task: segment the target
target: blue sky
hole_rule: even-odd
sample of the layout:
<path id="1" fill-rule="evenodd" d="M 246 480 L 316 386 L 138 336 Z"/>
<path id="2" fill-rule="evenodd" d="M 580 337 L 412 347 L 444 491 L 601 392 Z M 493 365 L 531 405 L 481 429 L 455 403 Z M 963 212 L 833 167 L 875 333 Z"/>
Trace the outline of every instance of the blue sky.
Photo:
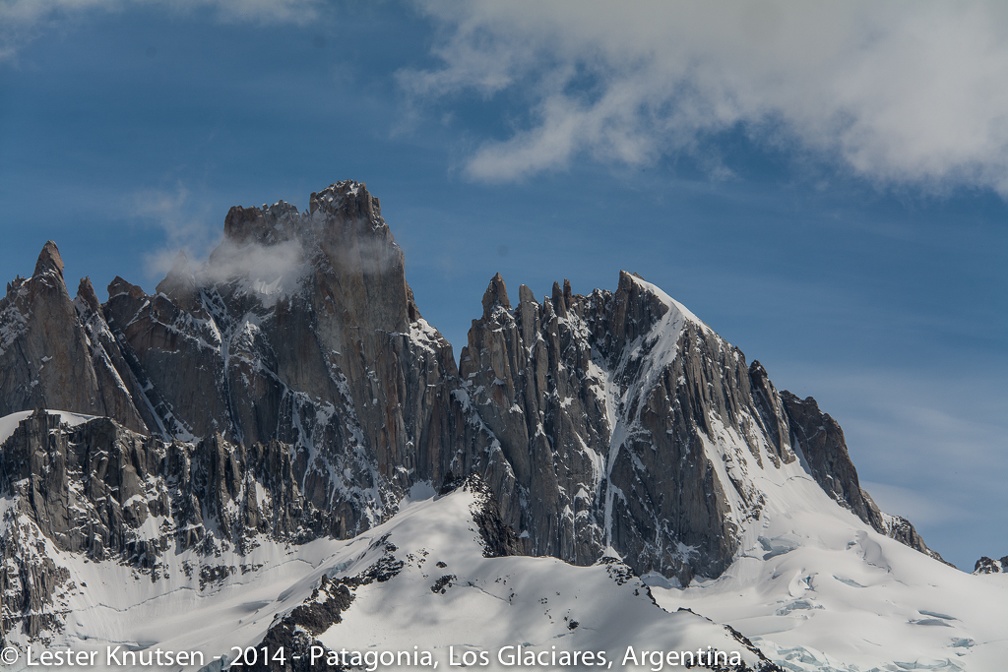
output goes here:
<path id="1" fill-rule="evenodd" d="M 460 349 L 489 278 L 499 270 L 514 293 L 522 282 L 541 295 L 566 276 L 576 292 L 615 287 L 619 268 L 636 271 L 680 300 L 748 355 L 763 362 L 778 387 L 813 397 L 844 426 L 859 474 L 885 509 L 909 516 L 944 557 L 969 569 L 978 555 L 1008 555 L 1008 391 L 1008 263 L 1008 6 L 997 3 L 747 3 L 637 3 L 633 9 L 602 2 L 345 3 L 310 0 L 0 0 L 0 276 L 28 275 L 45 240 L 59 243 L 71 283 L 88 274 L 100 293 L 116 273 L 151 290 L 176 249 L 203 257 L 217 240 L 228 207 L 286 200 L 305 208 L 308 194 L 342 178 L 366 181 L 406 254 L 407 273 L 422 313 Z"/>

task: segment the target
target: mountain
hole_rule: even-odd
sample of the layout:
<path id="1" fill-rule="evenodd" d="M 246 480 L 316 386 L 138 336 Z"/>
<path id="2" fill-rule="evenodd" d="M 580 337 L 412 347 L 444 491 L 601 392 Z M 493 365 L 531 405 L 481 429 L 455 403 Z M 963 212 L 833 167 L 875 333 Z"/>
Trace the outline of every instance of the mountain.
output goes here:
<path id="1" fill-rule="evenodd" d="M 927 605 L 905 617 L 910 633 L 894 629 L 884 651 L 865 655 L 821 634 L 832 618 L 884 611 L 887 591 L 897 585 L 937 584 L 935 596 L 976 593 L 977 580 L 944 565 L 906 520 L 883 513 L 861 488 L 839 425 L 814 402 L 776 389 L 766 371 L 657 287 L 623 271 L 614 290 L 575 296 L 567 281 L 539 300 L 523 285 L 513 306 L 501 276 L 492 277 L 457 364 L 450 344 L 422 318 L 406 280 L 403 256 L 374 198 L 361 182 L 343 181 L 311 195 L 306 212 L 288 204 L 230 209 L 222 242 L 204 265 L 180 258 L 152 295 L 117 276 L 102 305 L 86 278 L 71 299 L 55 244 L 45 244 L 31 279 L 15 278 L 0 305 L 1 634 L 9 643 L 127 643 L 139 651 L 198 644 L 221 656 L 229 646 L 265 643 L 303 650 L 345 642 L 400 647 L 427 641 L 441 658 L 455 644 L 485 651 L 513 644 L 603 646 L 609 661 L 633 642 L 656 649 L 736 647 L 740 656 L 733 669 L 774 669 L 768 659 L 800 669 L 856 669 L 827 653 L 840 650 L 854 665 L 895 664 L 919 645 L 913 634 L 939 622 L 957 635 L 927 649 L 955 670 L 959 659 L 1004 660 L 1005 651 L 980 635 L 1004 607 L 949 613 Z M 604 634 L 599 619 L 607 608 L 626 610 L 625 627 Z M 861 605 L 822 587 L 866 585 Z M 464 550 L 477 533 L 483 560 Z M 404 614 L 395 629 L 377 627 L 392 614 Z M 523 586 L 501 607 L 507 583 Z M 300 669 L 291 662 L 249 669 Z M 799 631 L 819 648 L 802 647 Z M 781 584 L 782 566 L 796 575 Z M 179 620 L 179 609 L 200 615 Z"/>

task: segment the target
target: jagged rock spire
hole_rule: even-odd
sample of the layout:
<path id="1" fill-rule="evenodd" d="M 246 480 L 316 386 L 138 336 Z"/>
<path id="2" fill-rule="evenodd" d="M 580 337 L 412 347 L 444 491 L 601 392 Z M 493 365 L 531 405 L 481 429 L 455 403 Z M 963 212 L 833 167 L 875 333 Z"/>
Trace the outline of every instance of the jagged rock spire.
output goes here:
<path id="1" fill-rule="evenodd" d="M 33 277 L 37 277 L 49 274 L 56 276 L 62 282 L 63 276 L 64 264 L 56 244 L 52 240 L 48 240 L 45 244 L 40 253 L 34 270 Z"/>
<path id="2" fill-rule="evenodd" d="M 101 312 L 101 306 L 92 283 L 89 277 L 85 277 L 80 280 L 78 288 L 77 297 L 87 309 L 97 314 Z"/>
<path id="3" fill-rule="evenodd" d="M 482 299 L 482 304 L 485 318 L 489 317 L 494 306 L 499 306 L 507 310 L 512 310 L 504 280 L 498 271 L 492 278 Z"/>
<path id="4" fill-rule="evenodd" d="M 64 280 L 64 264 L 55 242 L 47 241 L 39 255 L 32 278 L 22 283 L 0 302 L 0 402 L 0 416 L 27 409 L 46 408 L 113 417 L 133 429 L 145 431 L 146 427 L 126 387 L 132 383 L 126 362 L 116 359 L 118 348 L 104 321 L 101 307 L 87 278 L 81 281 L 76 302 L 69 297 Z"/>

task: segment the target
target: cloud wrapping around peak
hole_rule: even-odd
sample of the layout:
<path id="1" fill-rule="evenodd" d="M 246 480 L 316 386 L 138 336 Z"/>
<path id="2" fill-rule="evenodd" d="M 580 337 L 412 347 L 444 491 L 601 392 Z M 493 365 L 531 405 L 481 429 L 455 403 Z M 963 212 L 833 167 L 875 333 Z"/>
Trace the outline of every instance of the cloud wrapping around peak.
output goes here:
<path id="1" fill-rule="evenodd" d="M 232 285 L 239 294 L 257 297 L 264 307 L 273 306 L 278 300 L 292 296 L 303 288 L 304 279 L 319 268 L 337 273 L 371 277 L 388 274 L 401 279 L 404 274 L 404 259 L 402 250 L 395 241 L 380 234 L 369 234 L 370 222 L 345 222 L 340 216 L 317 212 L 313 216 L 305 213 L 285 230 L 277 242 L 260 242 L 254 237 L 229 237 L 214 224 L 209 203 L 191 195 L 187 187 L 180 183 L 169 189 L 147 189 L 136 192 L 124 201 L 123 207 L 140 220 L 163 234 L 163 244 L 144 256 L 147 276 L 152 279 L 160 279 L 180 273 L 190 276 L 199 287 Z"/>
<path id="2" fill-rule="evenodd" d="M 1008 197 L 1008 4 L 996 2 L 939 3 L 934 1 L 813 3 L 767 0 L 742 4 L 708 0 L 620 3 L 597 0 L 564 0 L 545 4 L 522 0 L 506 3 L 485 0 L 470 3 L 436 2 L 420 7 L 440 25 L 444 38 L 433 50 L 441 67 L 401 73 L 400 81 L 419 99 L 443 99 L 475 91 L 486 98 L 516 92 L 527 107 L 528 119 L 506 138 L 484 142 L 467 161 L 468 175 L 483 181 L 512 181 L 540 171 L 564 169 L 580 158 L 644 166 L 667 154 L 698 151 L 716 134 L 741 128 L 755 141 L 836 161 L 858 176 L 888 185 L 909 184 L 934 189 L 966 185 L 992 189 Z"/>
<path id="3" fill-rule="evenodd" d="M 148 277 L 155 278 L 169 276 L 177 271 L 180 263 L 182 272 L 191 273 L 198 286 L 235 284 L 240 293 L 258 296 L 263 306 L 272 306 L 277 299 L 289 296 L 299 290 L 302 279 L 310 269 L 309 254 L 302 241 L 295 238 L 270 245 L 253 242 L 240 243 L 227 237 L 213 224 L 208 206 L 191 197 L 185 185 L 179 184 L 172 190 L 149 189 L 134 194 L 127 205 L 131 213 L 164 232 L 164 244 L 145 256 Z"/>
<path id="4" fill-rule="evenodd" d="M 219 285 L 236 283 L 240 293 L 258 297 L 263 306 L 270 307 L 280 298 L 289 296 L 299 291 L 302 280 L 310 269 L 302 243 L 297 239 L 286 240 L 272 245 L 253 243 L 238 243 L 225 236 L 196 274 L 197 283 L 204 285 Z"/>

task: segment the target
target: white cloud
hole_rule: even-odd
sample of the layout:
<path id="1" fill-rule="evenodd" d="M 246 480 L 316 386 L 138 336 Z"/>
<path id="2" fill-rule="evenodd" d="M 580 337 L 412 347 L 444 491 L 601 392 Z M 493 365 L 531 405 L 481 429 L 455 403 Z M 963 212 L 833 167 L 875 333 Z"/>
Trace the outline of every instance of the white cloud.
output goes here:
<path id="1" fill-rule="evenodd" d="M 216 284 L 239 283 L 242 292 L 258 295 L 265 305 L 271 305 L 277 297 L 286 296 L 297 290 L 302 276 L 308 271 L 303 243 L 296 239 L 265 245 L 254 242 L 238 242 L 224 236 L 219 225 L 210 224 L 209 206 L 195 203 L 185 185 L 180 184 L 171 190 L 150 189 L 135 193 L 127 206 L 136 217 L 157 227 L 164 233 L 164 244 L 145 256 L 148 277 L 159 280 L 169 274 L 180 261 L 179 254 L 183 255 L 186 268 L 200 284 Z"/>
<path id="2" fill-rule="evenodd" d="M 187 5 L 194 7 L 208 6 L 216 11 L 221 18 L 242 21 L 270 23 L 293 23 L 299 25 L 306 24 L 318 17 L 318 10 L 322 3 L 318 0 L 188 0 L 181 2 L 175 1 L 167 4 L 176 6 Z"/>
<path id="3" fill-rule="evenodd" d="M 127 198 L 123 208 L 140 220 L 160 229 L 164 236 L 164 242 L 161 247 L 145 255 L 147 274 L 151 279 L 160 279 L 173 267 L 180 252 L 189 260 L 205 259 L 220 240 L 219 228 L 210 224 L 213 218 L 206 205 L 200 206 L 193 202 L 185 185 L 180 183 L 172 190 L 156 189 L 142 190 Z"/>
<path id="4" fill-rule="evenodd" d="M 440 24 L 443 37 L 433 51 L 443 64 L 434 70 L 400 72 L 400 80 L 418 99 L 439 99 L 474 91 L 486 97 L 513 93 L 526 102 L 529 117 L 506 138 L 486 141 L 469 160 L 468 172 L 475 179 L 509 181 L 540 171 L 564 168 L 582 157 L 633 165 L 649 164 L 664 154 L 703 150 L 704 141 L 723 131 L 740 127 L 757 140 L 837 161 L 855 174 L 886 184 L 910 184 L 932 188 L 974 184 L 1008 196 L 1008 43 L 1008 2 L 941 3 L 936 1 L 801 3 L 784 0 L 738 3 L 705 0 L 671 3 L 656 1 L 622 3 L 599 0 L 563 0 L 550 3 L 484 0 L 470 3 L 440 2 L 420 6 Z"/>
<path id="5" fill-rule="evenodd" d="M 301 240 L 295 239 L 288 240 L 269 245 L 254 243 L 238 243 L 225 237 L 211 254 L 209 258 L 195 273 L 197 280 L 200 284 L 223 284 L 236 282 L 244 293 L 257 295 L 264 306 L 273 305 L 277 298 L 290 295 L 299 290 L 301 279 L 309 270 Z"/>
<path id="6" fill-rule="evenodd" d="M 203 9 L 211 11 L 217 20 L 262 23 L 293 23 L 302 25 L 316 18 L 322 0 L 0 0 L 0 63 L 14 60 L 23 45 L 37 36 L 39 32 L 90 11 L 118 12 L 141 6 L 162 6 L 169 11 L 186 12 Z"/>
<path id="7" fill-rule="evenodd" d="M 313 270 L 313 265 L 325 261 L 337 272 L 374 274 L 403 273 L 402 249 L 395 243 L 380 236 L 343 235 L 344 226 L 353 228 L 356 224 L 320 215 L 306 216 L 286 231 L 280 240 L 268 244 L 255 241 L 253 236 L 226 237 L 219 224 L 215 224 L 211 204 L 191 197 L 188 189 L 181 182 L 173 190 L 153 189 L 137 192 L 127 199 L 125 207 L 134 217 L 162 231 L 165 241 L 144 257 L 148 278 L 158 281 L 170 274 L 183 261 L 182 271 L 191 274 L 199 285 L 219 285 L 236 283 L 238 291 L 258 297 L 264 306 L 270 306 L 279 298 L 289 296 L 300 289 L 303 278 Z M 370 227 L 370 221 L 359 226 Z"/>

